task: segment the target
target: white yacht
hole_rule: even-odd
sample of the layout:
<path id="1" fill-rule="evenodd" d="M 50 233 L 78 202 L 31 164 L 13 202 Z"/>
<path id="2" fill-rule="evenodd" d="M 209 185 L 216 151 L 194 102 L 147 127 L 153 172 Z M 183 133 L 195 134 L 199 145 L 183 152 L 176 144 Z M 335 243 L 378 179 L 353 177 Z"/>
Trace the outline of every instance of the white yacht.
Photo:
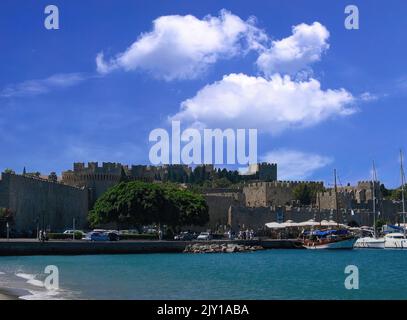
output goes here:
<path id="1" fill-rule="evenodd" d="M 355 244 L 355 248 L 369 248 L 392 249 L 407 249 L 406 226 L 405 198 L 405 177 L 403 163 L 403 155 L 400 149 L 400 166 L 401 184 L 402 206 L 402 211 L 401 213 L 403 221 L 403 228 L 397 227 L 401 232 L 392 232 L 387 234 L 383 237 L 378 238 L 376 235 L 376 230 L 373 230 L 371 236 L 359 238 Z M 376 200 L 375 193 L 375 182 L 377 181 L 375 167 L 373 162 L 373 191 L 373 214 L 374 226 L 375 224 L 375 204 Z"/>
<path id="2" fill-rule="evenodd" d="M 376 228 L 375 230 L 376 220 L 376 186 L 377 178 L 374 161 L 373 164 L 372 190 L 373 200 L 373 228 L 371 232 L 370 236 L 368 236 L 357 239 L 354 246 L 356 248 L 384 249 L 385 247 L 385 238 L 381 237 L 377 237 Z"/>
<path id="3" fill-rule="evenodd" d="M 402 229 L 403 233 L 399 232 L 394 233 L 390 233 L 385 236 L 385 249 L 407 249 L 406 228 L 406 223 L 405 200 L 405 177 L 403 163 L 403 155 L 400 149 L 400 168 L 401 180 L 402 202 L 402 212 L 401 212 L 403 220 L 403 227 Z"/>
<path id="4" fill-rule="evenodd" d="M 385 236 L 385 249 L 407 249 L 407 240 L 404 234 L 402 233 L 390 233 Z"/>
<path id="5" fill-rule="evenodd" d="M 406 228 L 406 223 L 405 200 L 405 194 L 404 196 L 405 188 L 405 177 L 403 163 L 403 155 L 400 149 L 400 168 L 401 180 L 402 202 L 402 212 L 401 212 L 403 220 L 403 227 L 402 229 L 403 233 L 400 232 L 396 233 L 390 233 L 385 236 L 385 249 L 407 249 Z"/>
<path id="6" fill-rule="evenodd" d="M 371 236 L 366 237 L 358 238 L 354 246 L 356 248 L 361 248 L 380 249 L 384 249 L 385 247 L 385 238 L 382 237 L 378 238 L 374 237 L 374 235 Z"/>

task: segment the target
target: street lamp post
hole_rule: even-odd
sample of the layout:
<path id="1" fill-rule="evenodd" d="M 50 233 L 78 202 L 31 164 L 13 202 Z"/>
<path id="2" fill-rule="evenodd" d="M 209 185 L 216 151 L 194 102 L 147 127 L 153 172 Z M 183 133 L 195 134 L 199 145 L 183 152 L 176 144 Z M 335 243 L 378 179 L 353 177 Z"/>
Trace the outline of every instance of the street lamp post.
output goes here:
<path id="1" fill-rule="evenodd" d="M 73 240 L 75 240 L 75 218 L 73 218 Z"/>
<path id="2" fill-rule="evenodd" d="M 36 220 L 36 226 L 37 231 L 36 233 L 37 237 L 37 241 L 40 237 L 39 230 L 40 229 L 39 216 L 38 216 Z"/>

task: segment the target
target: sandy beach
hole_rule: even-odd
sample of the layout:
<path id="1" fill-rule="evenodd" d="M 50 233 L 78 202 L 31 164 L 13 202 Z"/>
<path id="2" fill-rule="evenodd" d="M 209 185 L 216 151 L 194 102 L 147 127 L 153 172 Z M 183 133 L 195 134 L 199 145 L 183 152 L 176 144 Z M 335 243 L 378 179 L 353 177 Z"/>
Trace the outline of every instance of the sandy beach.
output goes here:
<path id="1" fill-rule="evenodd" d="M 22 289 L 8 288 L 0 288 L 0 300 L 22 300 L 18 297 L 21 297 L 26 295 L 30 295 L 30 292 L 26 290 Z"/>
<path id="2" fill-rule="evenodd" d="M 0 300 L 18 300 L 18 297 L 13 296 L 4 294 L 2 293 L 0 293 Z"/>

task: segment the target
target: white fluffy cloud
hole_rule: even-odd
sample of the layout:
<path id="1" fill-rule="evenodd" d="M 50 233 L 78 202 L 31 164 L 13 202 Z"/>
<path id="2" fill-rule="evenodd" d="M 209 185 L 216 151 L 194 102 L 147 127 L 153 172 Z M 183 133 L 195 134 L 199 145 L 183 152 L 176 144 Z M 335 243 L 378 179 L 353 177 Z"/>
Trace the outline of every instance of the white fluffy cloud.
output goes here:
<path id="1" fill-rule="evenodd" d="M 300 71 L 308 68 L 310 64 L 320 60 L 322 55 L 329 47 L 327 41 L 329 37 L 329 31 L 317 21 L 310 25 L 302 23 L 293 27 L 291 36 L 277 41 L 273 41 L 271 47 L 260 54 L 257 60 L 257 67 L 267 76 L 277 72 L 283 74 L 294 74 Z"/>
<path id="2" fill-rule="evenodd" d="M 329 165 L 333 160 L 332 158 L 316 154 L 308 153 L 293 150 L 281 149 L 269 152 L 261 158 L 262 161 L 266 161 L 270 163 L 278 163 L 278 175 L 280 180 L 303 180 L 312 176 L 315 171 Z"/>
<path id="3" fill-rule="evenodd" d="M 149 71 L 153 76 L 167 80 L 196 78 L 212 64 L 221 58 L 229 58 L 243 53 L 247 50 L 261 48 L 260 42 L 267 39 L 266 35 L 254 25 L 254 18 L 245 21 L 223 9 L 217 18 L 209 15 L 201 19 L 191 15 L 182 16 L 178 15 L 162 16 L 153 21 L 153 30 L 140 36 L 128 49 L 109 60 L 105 60 L 103 53 L 99 53 L 96 58 L 97 70 L 101 73 L 107 73 L 115 69 L 121 68 L 127 71 L 138 69 Z"/>
<path id="4" fill-rule="evenodd" d="M 273 75 L 270 79 L 250 76 L 243 74 L 232 74 L 225 76 L 221 80 L 206 86 L 193 97 L 182 102 L 180 111 L 169 119 L 184 121 L 196 125 L 212 128 L 256 128 L 262 131 L 273 133 L 277 133 L 292 127 L 305 127 L 313 125 L 334 116 L 346 116 L 355 112 L 354 104 L 355 100 L 351 93 L 343 89 L 331 90 L 333 89 L 322 90 L 319 82 L 314 79 L 303 81 L 294 81 L 288 76 L 283 77 L 278 74 Z"/>
<path id="5" fill-rule="evenodd" d="M 367 102 L 374 101 L 379 99 L 379 96 L 376 95 L 369 92 L 365 92 L 363 93 L 358 97 L 360 101 Z"/>
<path id="6" fill-rule="evenodd" d="M 0 97 L 6 98 L 26 96 L 31 96 L 46 93 L 54 89 L 59 88 L 64 88 L 73 86 L 89 78 L 89 76 L 82 73 L 68 73 L 64 74 L 56 74 L 44 79 L 39 79 L 29 80 L 16 84 L 9 85 L 0 91 Z"/>

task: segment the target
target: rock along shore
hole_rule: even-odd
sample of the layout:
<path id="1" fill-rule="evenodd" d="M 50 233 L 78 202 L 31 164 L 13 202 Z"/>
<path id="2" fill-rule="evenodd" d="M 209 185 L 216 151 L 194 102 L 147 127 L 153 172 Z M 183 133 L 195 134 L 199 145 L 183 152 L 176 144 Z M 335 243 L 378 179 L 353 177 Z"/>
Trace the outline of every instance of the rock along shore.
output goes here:
<path id="1" fill-rule="evenodd" d="M 245 245 L 229 243 L 228 244 L 224 243 L 220 244 L 202 244 L 194 243 L 196 244 L 187 245 L 184 250 L 184 253 L 229 253 L 244 252 L 248 252 L 260 250 L 264 249 L 261 245 Z"/>

